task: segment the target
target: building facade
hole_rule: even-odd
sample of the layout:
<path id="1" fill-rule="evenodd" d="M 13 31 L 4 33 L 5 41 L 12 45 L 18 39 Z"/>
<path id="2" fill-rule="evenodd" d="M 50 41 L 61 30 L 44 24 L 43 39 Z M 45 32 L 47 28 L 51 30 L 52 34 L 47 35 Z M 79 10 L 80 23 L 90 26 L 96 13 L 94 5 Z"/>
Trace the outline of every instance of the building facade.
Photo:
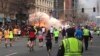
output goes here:
<path id="1" fill-rule="evenodd" d="M 54 0 L 32 0 L 35 2 L 31 4 L 34 4 L 34 8 L 31 8 L 29 11 L 30 14 L 36 12 L 43 12 L 48 13 L 53 10 L 54 6 L 54 2 L 53 4 Z"/>
<path id="2" fill-rule="evenodd" d="M 65 20 L 70 21 L 74 20 L 72 19 L 75 18 L 77 14 L 76 15 L 78 8 L 77 9 L 78 4 L 78 0 L 64 0 L 65 3 L 64 8 L 65 8 L 64 11 L 65 16 Z"/>
<path id="3" fill-rule="evenodd" d="M 53 10 L 54 6 L 54 0 L 5 0 L 7 1 L 3 0 L 0 0 L 0 19 L 1 22 L 5 20 L 3 19 L 2 21 L 1 18 L 5 18 L 3 17 L 7 18 L 9 16 L 11 18 L 16 18 L 16 15 L 21 13 L 25 14 L 29 14 L 28 15 L 35 12 L 44 12 L 49 14 L 49 12 L 51 12 Z M 20 18 L 19 17 L 19 19 L 20 19 Z"/>
<path id="4" fill-rule="evenodd" d="M 54 0 L 54 5 L 53 16 L 58 19 L 62 19 L 64 14 L 64 0 Z"/>

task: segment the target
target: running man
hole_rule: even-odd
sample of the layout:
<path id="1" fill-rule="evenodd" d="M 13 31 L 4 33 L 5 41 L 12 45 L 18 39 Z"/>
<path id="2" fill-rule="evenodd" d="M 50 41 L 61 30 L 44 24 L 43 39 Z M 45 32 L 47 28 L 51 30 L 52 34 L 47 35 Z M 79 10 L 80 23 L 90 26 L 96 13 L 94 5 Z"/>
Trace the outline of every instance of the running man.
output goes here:
<path id="1" fill-rule="evenodd" d="M 7 48 L 8 43 L 9 39 L 9 29 L 7 27 L 4 31 L 4 35 L 5 41 L 5 47 Z"/>
<path id="2" fill-rule="evenodd" d="M 46 36 L 46 44 L 48 55 L 49 56 L 50 56 L 50 54 L 52 47 L 52 37 L 49 29 Z"/>
<path id="3" fill-rule="evenodd" d="M 54 33 L 55 43 L 58 43 L 59 33 L 60 32 L 56 29 L 55 28 L 53 35 Z"/>
<path id="4" fill-rule="evenodd" d="M 2 40 L 3 34 L 3 33 L 1 29 L 0 30 L 0 45 Z"/>
<path id="5" fill-rule="evenodd" d="M 14 37 L 13 31 L 10 27 L 9 33 L 9 37 L 10 43 L 10 47 L 12 47 L 12 45 Z"/>
<path id="6" fill-rule="evenodd" d="M 34 47 L 34 42 L 36 38 L 35 30 L 31 27 L 29 31 L 29 40 L 27 44 L 29 45 L 27 45 L 30 49 L 30 51 L 33 51 Z"/>

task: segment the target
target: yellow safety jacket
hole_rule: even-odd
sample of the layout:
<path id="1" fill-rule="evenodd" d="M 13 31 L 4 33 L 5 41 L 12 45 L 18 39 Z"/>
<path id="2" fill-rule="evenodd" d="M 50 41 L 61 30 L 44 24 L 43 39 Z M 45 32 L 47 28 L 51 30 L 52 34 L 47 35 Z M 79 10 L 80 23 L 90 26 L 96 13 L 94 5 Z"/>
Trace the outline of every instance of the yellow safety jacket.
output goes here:
<path id="1" fill-rule="evenodd" d="M 87 29 L 83 29 L 83 36 L 89 36 L 89 30 Z"/>
<path id="2" fill-rule="evenodd" d="M 82 56 L 81 52 L 82 50 L 82 42 L 78 40 L 75 38 L 68 38 L 63 40 L 64 50 L 65 50 L 64 53 L 65 51 L 64 56 Z"/>
<path id="3" fill-rule="evenodd" d="M 14 36 L 13 35 L 13 31 L 10 31 L 9 34 L 9 38 L 13 38 Z"/>
<path id="4" fill-rule="evenodd" d="M 59 31 L 57 30 L 58 31 L 54 31 L 53 35 L 54 33 L 54 37 L 58 37 L 59 35 Z"/>

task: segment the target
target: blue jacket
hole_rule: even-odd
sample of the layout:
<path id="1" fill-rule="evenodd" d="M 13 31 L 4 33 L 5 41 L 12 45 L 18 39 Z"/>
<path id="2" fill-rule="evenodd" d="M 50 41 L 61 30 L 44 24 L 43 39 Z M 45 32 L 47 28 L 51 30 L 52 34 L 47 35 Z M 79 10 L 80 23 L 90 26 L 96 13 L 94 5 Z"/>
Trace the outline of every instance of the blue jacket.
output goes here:
<path id="1" fill-rule="evenodd" d="M 76 29 L 75 34 L 76 37 L 78 38 L 82 38 L 83 34 L 82 30 L 80 29 Z"/>

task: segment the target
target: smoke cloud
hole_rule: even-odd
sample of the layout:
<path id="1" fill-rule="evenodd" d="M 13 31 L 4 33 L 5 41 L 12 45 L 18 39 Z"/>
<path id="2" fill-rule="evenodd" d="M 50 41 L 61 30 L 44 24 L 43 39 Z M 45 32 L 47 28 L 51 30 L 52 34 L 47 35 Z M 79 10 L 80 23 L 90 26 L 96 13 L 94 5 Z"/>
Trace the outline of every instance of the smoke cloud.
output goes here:
<path id="1" fill-rule="evenodd" d="M 97 0 L 79 0 L 79 4 L 86 8 L 90 8 L 96 6 L 97 2 L 96 4 Z"/>

